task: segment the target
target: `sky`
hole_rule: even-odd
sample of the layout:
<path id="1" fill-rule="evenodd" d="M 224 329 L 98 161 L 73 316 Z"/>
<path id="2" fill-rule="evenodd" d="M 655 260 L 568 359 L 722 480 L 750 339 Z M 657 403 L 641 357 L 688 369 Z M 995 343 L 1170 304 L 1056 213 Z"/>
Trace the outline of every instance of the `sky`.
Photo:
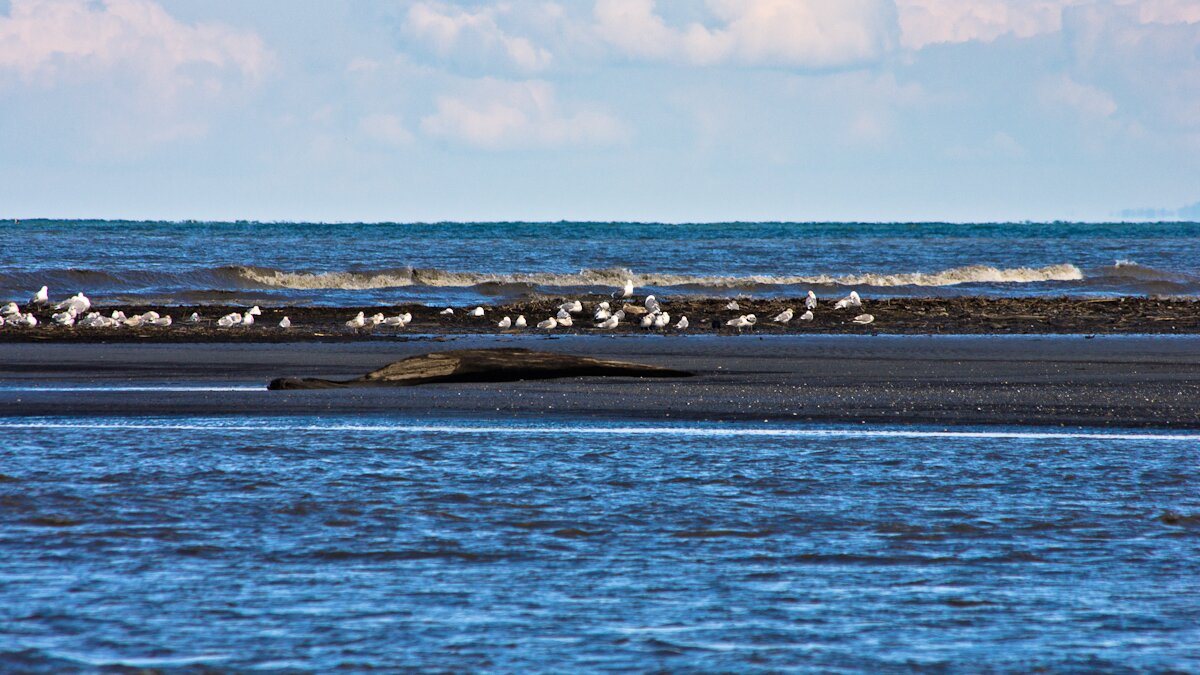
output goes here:
<path id="1" fill-rule="evenodd" d="M 0 217 L 343 221 L 542 220 L 731 221 L 954 221 L 1200 219 L 1200 0 L 356 0 L 0 0 Z"/>

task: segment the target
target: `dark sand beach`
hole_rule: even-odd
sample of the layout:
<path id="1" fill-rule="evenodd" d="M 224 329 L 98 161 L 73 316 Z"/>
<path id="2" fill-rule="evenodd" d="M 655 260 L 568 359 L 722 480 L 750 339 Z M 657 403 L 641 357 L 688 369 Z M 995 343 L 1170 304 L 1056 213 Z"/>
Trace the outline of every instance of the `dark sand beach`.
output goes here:
<path id="1" fill-rule="evenodd" d="M 1099 298 L 1040 298 L 948 297 L 864 299 L 862 307 L 834 310 L 830 301 L 822 301 L 811 322 L 795 319 L 783 326 L 769 319 L 789 307 L 799 316 L 804 310 L 804 299 L 739 299 L 739 310 L 725 309 L 729 299 L 672 299 L 662 305 L 674 322 L 687 315 L 691 326 L 683 333 L 736 335 L 740 332 L 724 323 L 742 314 L 755 313 L 759 323 L 744 332 L 758 335 L 859 334 L 1200 334 L 1200 301 L 1135 297 Z M 536 332 L 536 322 L 553 315 L 567 298 L 546 298 L 486 307 L 485 317 L 467 317 L 468 307 L 457 307 L 454 315 L 440 315 L 442 308 L 414 305 L 347 307 L 288 306 L 262 308 L 263 313 L 252 327 L 217 328 L 216 320 L 227 313 L 246 311 L 245 306 L 96 306 L 105 316 L 118 309 L 131 316 L 153 310 L 174 320 L 170 327 L 122 327 L 114 329 L 65 328 L 54 324 L 48 311 L 38 312 L 40 325 L 33 328 L 0 327 L 0 342 L 51 341 L 78 342 L 115 341 L 160 342 L 243 342 L 348 341 L 430 334 L 512 334 Z M 591 311 L 604 297 L 584 298 L 585 313 L 576 315 L 574 327 L 554 329 L 556 334 L 646 334 L 633 314 L 615 330 L 596 329 Z M 383 325 L 359 330 L 348 329 L 345 322 L 361 310 L 365 315 L 412 313 L 412 323 L 403 329 Z M 504 315 L 513 318 L 525 315 L 530 327 L 524 331 L 498 329 L 497 323 Z M 856 325 L 853 318 L 867 312 L 876 319 L 870 325 Z M 285 331 L 277 325 L 285 315 L 293 325 Z M 194 312 L 203 318 L 198 324 L 186 320 Z M 682 332 L 670 328 L 654 332 L 676 334 Z"/>
<path id="2" fill-rule="evenodd" d="M 549 415 L 625 421 L 681 420 L 958 425 L 1007 425 L 1169 428 L 1200 428 L 1200 337 L 1180 336 L 762 336 L 631 337 L 537 336 L 490 337 L 464 335 L 340 343 L 76 344 L 0 344 L 0 416 L 86 415 L 331 414 L 428 415 L 530 420 Z M 441 350 L 491 347 L 517 347 L 631 361 L 695 372 L 687 379 L 581 378 L 524 382 L 439 384 L 414 387 L 311 391 L 265 391 L 266 384 L 275 377 L 352 378 L 407 356 Z"/>

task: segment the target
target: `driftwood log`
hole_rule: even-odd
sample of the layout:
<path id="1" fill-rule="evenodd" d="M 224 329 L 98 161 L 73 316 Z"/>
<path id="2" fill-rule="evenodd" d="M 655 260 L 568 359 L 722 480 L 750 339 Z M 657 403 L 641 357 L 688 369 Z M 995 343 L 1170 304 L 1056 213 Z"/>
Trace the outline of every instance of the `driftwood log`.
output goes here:
<path id="1" fill-rule="evenodd" d="M 656 366 L 516 348 L 453 350 L 414 356 L 392 363 L 358 378 L 342 381 L 311 378 L 280 378 L 272 381 L 267 388 L 273 390 L 318 389 L 371 386 L 410 386 L 434 383 L 501 382 L 576 377 L 691 377 L 693 373 Z"/>

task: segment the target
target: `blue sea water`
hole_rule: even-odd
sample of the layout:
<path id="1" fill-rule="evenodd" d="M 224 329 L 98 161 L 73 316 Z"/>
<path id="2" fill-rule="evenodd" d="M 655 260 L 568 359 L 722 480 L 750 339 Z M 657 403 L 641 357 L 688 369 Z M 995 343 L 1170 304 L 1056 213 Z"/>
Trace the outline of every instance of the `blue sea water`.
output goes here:
<path id="1" fill-rule="evenodd" d="M 435 304 L 488 302 L 538 294 L 607 290 L 629 278 L 658 295 L 802 295 L 810 288 L 827 293 L 851 287 L 872 295 L 1032 295 L 1200 295 L 1200 223 L 1111 224 L 1043 223 L 944 224 L 762 223 L 685 224 L 591 223 L 512 223 L 372 224 L 35 221 L 0 221 L 0 238 L 8 250 L 0 259 L 0 299 L 23 299 L 44 283 L 65 296 L 80 290 L 102 300 L 166 303 L 294 303 L 349 304 L 416 302 Z"/>
<path id="2" fill-rule="evenodd" d="M 206 672 L 217 671 L 316 672 L 344 670 L 772 672 L 792 670 L 895 672 L 913 670 L 1147 672 L 1200 670 L 1200 593 L 1196 586 L 1200 544 L 1200 495 L 1195 436 L 1133 434 L 847 429 L 737 425 L 605 425 L 567 420 L 529 424 L 363 418 L 39 418 L 0 421 L 0 672 Z"/>

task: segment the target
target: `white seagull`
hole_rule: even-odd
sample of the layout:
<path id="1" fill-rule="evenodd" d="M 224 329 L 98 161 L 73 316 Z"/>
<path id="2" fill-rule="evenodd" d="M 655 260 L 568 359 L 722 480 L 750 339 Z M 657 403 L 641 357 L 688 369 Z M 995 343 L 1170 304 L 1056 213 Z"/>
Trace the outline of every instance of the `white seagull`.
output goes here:
<path id="1" fill-rule="evenodd" d="M 356 330 L 364 327 L 366 323 L 364 312 L 360 312 L 355 317 L 345 323 L 346 326 Z"/>
<path id="2" fill-rule="evenodd" d="M 835 304 L 834 309 L 837 310 L 843 309 L 849 307 L 861 307 L 862 303 L 860 298 L 856 291 L 851 291 L 848 296 L 840 300 Z"/>
<path id="3" fill-rule="evenodd" d="M 569 315 L 565 317 L 556 318 L 557 324 L 561 327 L 573 327 L 573 319 Z"/>
<path id="4" fill-rule="evenodd" d="M 220 328 L 229 328 L 235 325 L 241 324 L 242 320 L 242 314 L 234 312 L 226 315 L 218 319 L 217 324 Z"/>
<path id="5" fill-rule="evenodd" d="M 91 306 L 90 300 L 81 292 L 55 305 L 55 309 L 65 309 L 72 312 L 75 315 L 81 314 L 87 311 Z"/>
<path id="6" fill-rule="evenodd" d="M 622 289 L 612 293 L 611 297 L 615 299 L 622 299 L 631 297 L 633 295 L 634 289 L 633 281 L 629 278 Z"/>
<path id="7" fill-rule="evenodd" d="M 556 319 L 569 319 L 571 315 L 569 311 L 565 309 L 559 309 L 556 315 Z"/>
<path id="8" fill-rule="evenodd" d="M 572 314 L 577 314 L 583 312 L 583 304 L 578 300 L 577 300 L 560 305 L 560 310 L 564 310 Z"/>
<path id="9" fill-rule="evenodd" d="M 735 311 L 739 311 L 740 307 L 739 303 L 735 300 L 728 303 L 725 307 L 726 310 Z"/>
<path id="10" fill-rule="evenodd" d="M 657 313 L 661 311 L 660 302 L 652 295 L 648 295 L 644 301 L 644 305 L 647 310 L 652 313 Z"/>
<path id="11" fill-rule="evenodd" d="M 610 310 L 610 303 L 606 301 L 602 301 L 604 302 L 599 303 L 598 308 L 601 310 L 606 310 L 604 311 Z"/>
<path id="12" fill-rule="evenodd" d="M 555 329 L 558 325 L 558 321 L 553 317 L 547 319 L 542 321 L 537 324 L 537 328 L 547 330 L 551 330 Z"/>
<path id="13" fill-rule="evenodd" d="M 452 315 L 455 313 L 454 312 L 453 308 L 448 307 L 440 312 L 438 313 L 441 315 Z"/>
<path id="14" fill-rule="evenodd" d="M 620 321 L 616 317 L 610 316 L 600 323 L 596 325 L 596 328 L 603 329 L 614 329 L 618 327 Z"/>
<path id="15" fill-rule="evenodd" d="M 670 314 L 665 312 L 656 316 L 653 323 L 653 326 L 660 329 L 668 326 L 670 322 Z"/>
<path id="16" fill-rule="evenodd" d="M 684 316 L 675 324 L 674 328 L 677 330 L 686 330 L 689 326 L 688 317 Z"/>
<path id="17" fill-rule="evenodd" d="M 506 329 L 510 328 L 512 324 L 512 320 L 509 316 L 505 316 L 505 317 L 497 323 L 498 327 L 502 329 Z"/>
<path id="18" fill-rule="evenodd" d="M 651 314 L 647 314 L 641 317 L 640 326 L 645 329 L 647 329 L 653 326 L 655 318 L 655 315 Z"/>
<path id="19" fill-rule="evenodd" d="M 613 315 L 606 309 L 601 308 L 596 310 L 594 317 L 594 321 L 605 321 Z"/>
<path id="20" fill-rule="evenodd" d="M 169 316 L 162 316 L 158 318 L 149 320 L 151 321 L 148 322 L 152 325 L 162 327 L 168 327 L 172 325 L 173 321 L 172 317 L 168 315 Z"/>
<path id="21" fill-rule="evenodd" d="M 474 317 L 482 317 L 485 315 L 485 311 L 482 306 L 478 306 L 469 312 L 469 316 Z"/>
<path id="22" fill-rule="evenodd" d="M 15 315 L 20 313 L 20 310 L 18 306 L 15 302 L 9 302 L 0 309 L 0 315 L 7 316 Z"/>
<path id="23" fill-rule="evenodd" d="M 869 314 L 862 314 L 855 317 L 853 320 L 854 324 L 865 325 L 872 323 L 875 319 L 873 315 Z"/>
<path id="24" fill-rule="evenodd" d="M 285 315 L 281 320 L 278 325 L 280 329 L 286 329 L 290 328 L 292 324 L 289 317 Z"/>
<path id="25" fill-rule="evenodd" d="M 792 308 L 788 308 L 774 317 L 772 321 L 776 323 L 785 324 L 791 321 L 794 315 Z"/>
<path id="26" fill-rule="evenodd" d="M 817 306 L 817 297 L 813 291 L 809 290 L 807 293 L 807 296 L 805 302 L 806 309 L 815 309 Z"/>
<path id="27" fill-rule="evenodd" d="M 522 329 L 527 327 L 527 321 L 523 315 L 519 315 L 517 319 L 514 321 L 513 325 L 515 328 Z"/>
<path id="28" fill-rule="evenodd" d="M 44 285 L 31 297 L 30 303 L 36 305 L 41 305 L 48 304 L 49 301 L 48 296 L 48 287 Z"/>
<path id="29" fill-rule="evenodd" d="M 802 321 L 811 321 L 814 319 L 814 315 L 812 311 L 808 310 L 798 318 Z"/>
<path id="30" fill-rule="evenodd" d="M 246 314 L 253 316 L 260 316 L 262 312 L 259 306 L 255 305 L 248 310 Z"/>
<path id="31" fill-rule="evenodd" d="M 201 319 L 200 315 L 194 311 L 189 318 L 189 322 L 194 323 L 199 323 Z"/>
<path id="32" fill-rule="evenodd" d="M 248 326 L 253 325 L 255 320 L 253 314 L 248 312 L 242 316 L 242 326 Z"/>

